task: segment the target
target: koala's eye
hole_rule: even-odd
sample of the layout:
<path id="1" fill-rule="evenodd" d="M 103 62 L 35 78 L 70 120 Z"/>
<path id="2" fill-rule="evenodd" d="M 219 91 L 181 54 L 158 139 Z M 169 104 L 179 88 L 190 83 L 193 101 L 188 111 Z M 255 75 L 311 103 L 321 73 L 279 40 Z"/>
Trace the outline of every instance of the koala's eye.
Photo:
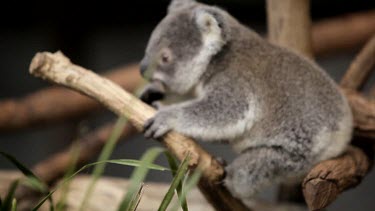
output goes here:
<path id="1" fill-rule="evenodd" d="M 166 49 L 165 48 L 162 52 L 161 50 L 161 54 L 160 61 L 161 59 L 161 64 L 166 65 L 164 64 L 169 64 L 171 62 L 172 58 L 172 56 L 170 50 Z"/>

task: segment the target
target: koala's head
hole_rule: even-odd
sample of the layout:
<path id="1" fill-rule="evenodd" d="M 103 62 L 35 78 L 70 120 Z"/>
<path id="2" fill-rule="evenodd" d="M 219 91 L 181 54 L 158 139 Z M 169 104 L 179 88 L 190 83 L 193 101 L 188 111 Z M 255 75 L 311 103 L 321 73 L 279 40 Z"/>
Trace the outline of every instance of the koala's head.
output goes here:
<path id="1" fill-rule="evenodd" d="M 213 7 L 198 3 L 193 0 L 173 0 L 168 9 L 168 14 L 158 25 L 154 30 L 149 41 L 144 58 L 141 63 L 141 72 L 144 77 L 152 81 L 159 81 L 164 85 L 167 92 L 184 95 L 198 84 L 212 57 L 217 54 L 228 41 L 229 33 L 228 34 L 229 27 L 226 27 L 225 19 L 228 14 L 217 7 Z"/>

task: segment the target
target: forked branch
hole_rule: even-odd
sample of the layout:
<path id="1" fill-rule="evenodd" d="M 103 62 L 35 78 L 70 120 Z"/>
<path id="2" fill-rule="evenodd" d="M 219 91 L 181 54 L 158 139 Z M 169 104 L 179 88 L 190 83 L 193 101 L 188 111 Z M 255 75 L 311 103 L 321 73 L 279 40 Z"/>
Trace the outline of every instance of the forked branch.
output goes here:
<path id="1" fill-rule="evenodd" d="M 321 210 L 334 201 L 340 193 L 359 184 L 364 177 L 368 172 L 372 163 L 369 157 L 360 149 L 356 147 L 350 147 L 344 154 L 337 158 L 325 161 L 315 166 L 305 178 L 302 185 L 305 198 L 310 210 Z"/>

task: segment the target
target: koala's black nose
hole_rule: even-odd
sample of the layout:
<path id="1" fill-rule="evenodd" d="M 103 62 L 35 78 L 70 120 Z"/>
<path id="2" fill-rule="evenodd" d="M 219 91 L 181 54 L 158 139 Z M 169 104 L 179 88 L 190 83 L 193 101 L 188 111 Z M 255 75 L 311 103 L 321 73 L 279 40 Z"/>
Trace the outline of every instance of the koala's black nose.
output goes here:
<path id="1" fill-rule="evenodd" d="M 148 60 L 149 59 L 144 58 L 140 63 L 140 71 L 142 76 L 145 76 L 146 71 L 147 71 L 149 65 Z"/>
<path id="2" fill-rule="evenodd" d="M 165 87 L 161 81 L 155 80 L 154 81 L 146 86 L 143 91 L 140 97 L 141 100 L 146 103 L 150 105 L 154 102 L 157 101 L 161 100 L 164 98 L 166 90 L 165 91 Z"/>

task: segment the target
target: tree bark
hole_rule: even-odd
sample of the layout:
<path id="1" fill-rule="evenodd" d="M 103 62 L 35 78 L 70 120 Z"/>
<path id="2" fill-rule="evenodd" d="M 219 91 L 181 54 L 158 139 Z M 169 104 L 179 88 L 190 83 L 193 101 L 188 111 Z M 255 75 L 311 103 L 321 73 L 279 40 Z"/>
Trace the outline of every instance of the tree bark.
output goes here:
<path id="1" fill-rule="evenodd" d="M 310 0 L 267 0 L 267 8 L 268 38 L 271 42 L 279 45 L 296 51 L 306 56 L 311 58 L 313 57 L 311 41 L 311 30 L 310 7 Z"/>
<path id="2" fill-rule="evenodd" d="M 303 182 L 303 191 L 305 198 L 310 210 L 320 210 L 324 208 L 336 199 L 339 194 L 345 190 L 353 187 L 359 184 L 364 176 L 368 173 L 371 165 L 371 161 L 367 155 L 360 149 L 356 147 L 350 147 L 343 155 L 337 158 L 325 161 L 315 166 L 305 178 Z"/>

